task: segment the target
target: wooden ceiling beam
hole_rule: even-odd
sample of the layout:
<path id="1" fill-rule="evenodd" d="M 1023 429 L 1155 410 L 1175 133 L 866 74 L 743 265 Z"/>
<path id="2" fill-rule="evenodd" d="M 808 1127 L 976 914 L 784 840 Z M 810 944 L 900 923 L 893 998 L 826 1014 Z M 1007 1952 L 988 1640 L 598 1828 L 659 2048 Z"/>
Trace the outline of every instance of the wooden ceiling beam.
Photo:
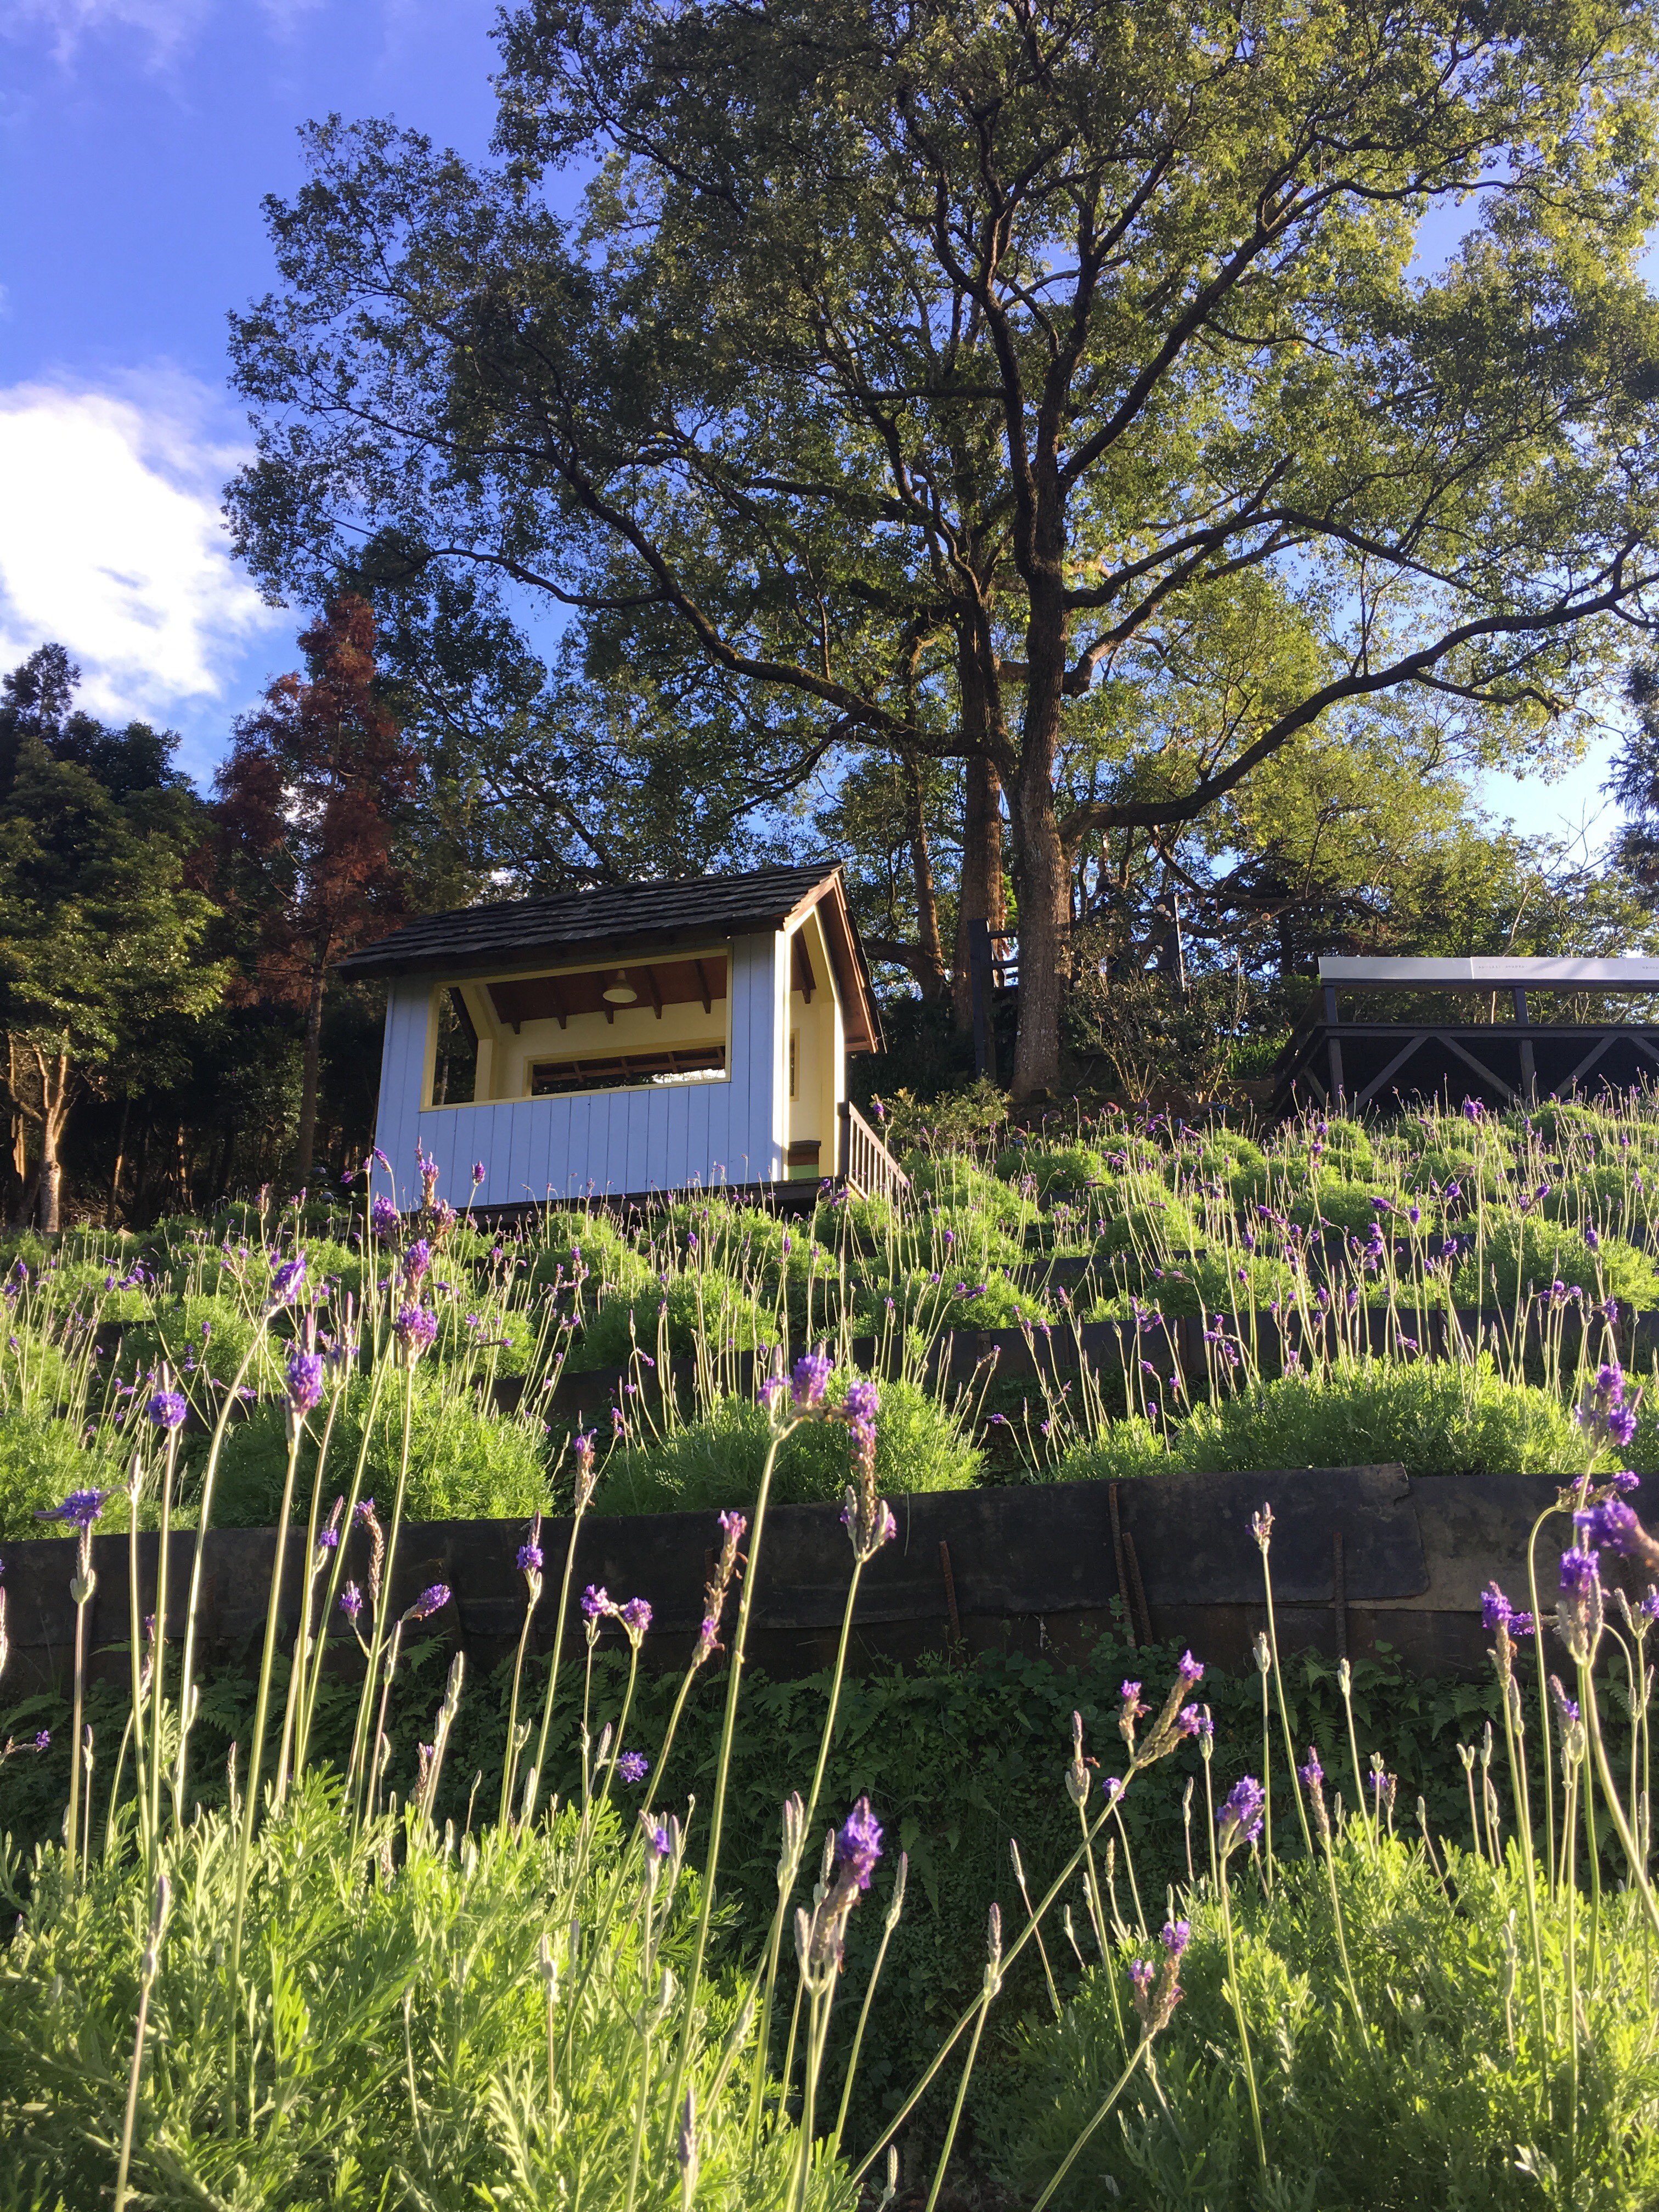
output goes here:
<path id="1" fill-rule="evenodd" d="M 642 970 L 645 978 L 647 992 L 653 1005 L 655 1018 L 659 1021 L 663 1018 L 664 1001 L 660 985 L 653 967 L 647 963 Z"/>
<path id="2" fill-rule="evenodd" d="M 712 994 L 709 981 L 701 958 L 695 958 L 692 963 L 702 998 L 702 1011 L 708 1015 L 712 1012 Z"/>

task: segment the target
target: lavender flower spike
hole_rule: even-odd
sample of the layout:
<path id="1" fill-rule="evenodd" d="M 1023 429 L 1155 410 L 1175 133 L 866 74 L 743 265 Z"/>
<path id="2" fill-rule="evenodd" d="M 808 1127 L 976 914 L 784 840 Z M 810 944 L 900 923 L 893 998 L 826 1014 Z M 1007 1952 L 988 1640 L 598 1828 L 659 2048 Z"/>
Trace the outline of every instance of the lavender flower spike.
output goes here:
<path id="1" fill-rule="evenodd" d="M 867 1796 L 860 1796 L 836 1838 L 836 1855 L 839 1866 L 860 1891 L 868 1891 L 871 1876 L 882 1853 L 883 1831 L 874 1815 Z"/>
<path id="2" fill-rule="evenodd" d="M 812 1411 L 822 1406 L 833 1367 L 833 1362 L 821 1346 L 813 1352 L 804 1355 L 795 1363 L 791 1380 L 791 1394 L 794 1405 L 802 1411 Z"/>
<path id="3" fill-rule="evenodd" d="M 1266 1794 L 1261 1784 L 1247 1774 L 1233 1787 L 1217 1816 L 1219 1844 L 1224 1856 L 1240 1841 L 1254 1843 L 1261 1832 Z"/>
<path id="4" fill-rule="evenodd" d="M 417 1621 L 423 1620 L 451 1603 L 452 1593 L 448 1586 L 441 1583 L 435 1583 L 425 1589 L 410 1608 L 406 1618 Z"/>
<path id="5" fill-rule="evenodd" d="M 617 1762 L 617 1771 L 624 1781 L 631 1784 L 643 1781 L 649 1771 L 649 1761 L 646 1755 L 635 1750 L 627 1750 L 620 1754 Z"/>
<path id="6" fill-rule="evenodd" d="M 325 1362 L 320 1355 L 301 1350 L 294 1353 L 288 1362 L 286 1372 L 288 1404 L 294 1415 L 301 1418 L 314 1408 L 323 1398 L 325 1385 Z"/>
<path id="7" fill-rule="evenodd" d="M 651 1626 L 652 1607 L 647 1600 L 635 1596 L 620 1607 L 618 1615 L 627 1633 L 636 1646 Z"/>
<path id="8" fill-rule="evenodd" d="M 148 1408 L 149 1418 L 155 1426 L 164 1431 L 174 1431 L 182 1426 L 187 1415 L 187 1404 L 183 1395 L 176 1391 L 157 1390 L 151 1397 Z"/>
<path id="9" fill-rule="evenodd" d="M 438 1319 L 434 1311 L 417 1306 L 406 1306 L 399 1310 L 393 1323 L 393 1332 L 399 1364 L 411 1365 L 432 1346 L 438 1331 Z"/>
<path id="10" fill-rule="evenodd" d="M 87 1534 L 101 1516 L 106 1500 L 113 1494 L 112 1488 L 76 1490 L 57 1507 L 37 1511 L 34 1517 L 43 1520 L 68 1522 Z"/>

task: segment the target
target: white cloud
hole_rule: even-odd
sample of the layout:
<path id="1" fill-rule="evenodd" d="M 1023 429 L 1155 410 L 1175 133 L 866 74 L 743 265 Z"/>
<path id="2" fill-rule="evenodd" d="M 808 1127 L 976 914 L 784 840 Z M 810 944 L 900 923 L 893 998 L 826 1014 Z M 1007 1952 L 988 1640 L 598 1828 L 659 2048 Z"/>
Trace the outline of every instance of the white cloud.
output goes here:
<path id="1" fill-rule="evenodd" d="M 154 60 L 165 61 L 193 38 L 212 10 L 215 0 L 0 0 L 0 29 L 18 36 L 37 30 L 47 33 L 58 61 L 68 62 L 85 36 L 117 29 L 134 33 L 149 45 Z"/>
<path id="2" fill-rule="evenodd" d="M 104 717 L 141 715 L 165 724 L 244 686 L 240 658 L 261 637 L 292 628 L 292 617 L 267 607 L 232 561 L 219 510 L 221 487 L 240 454 L 210 431 L 213 396 L 189 378 L 167 371 L 124 380 L 113 391 L 36 381 L 0 390 L 0 667 L 11 665 L 46 639 L 62 641 L 83 669 L 81 703 Z"/>

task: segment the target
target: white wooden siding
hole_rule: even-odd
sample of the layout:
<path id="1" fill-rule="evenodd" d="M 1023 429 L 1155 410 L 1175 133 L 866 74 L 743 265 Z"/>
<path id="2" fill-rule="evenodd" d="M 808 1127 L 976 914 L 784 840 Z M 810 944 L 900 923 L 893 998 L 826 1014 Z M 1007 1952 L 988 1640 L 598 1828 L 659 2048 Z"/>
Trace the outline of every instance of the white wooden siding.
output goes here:
<path id="1" fill-rule="evenodd" d="M 787 1103 L 788 938 L 781 931 L 738 937 L 732 943 L 730 1074 L 724 1081 L 421 1109 L 428 1079 L 433 975 L 393 978 L 389 985 L 376 1142 L 392 1164 L 397 1204 L 406 1209 L 419 1202 L 417 1145 L 439 1163 L 439 1194 L 455 1206 L 540 1202 L 702 1185 L 776 1180 L 782 1175 Z M 484 1163 L 487 1180 L 472 1192 L 473 1161 Z"/>

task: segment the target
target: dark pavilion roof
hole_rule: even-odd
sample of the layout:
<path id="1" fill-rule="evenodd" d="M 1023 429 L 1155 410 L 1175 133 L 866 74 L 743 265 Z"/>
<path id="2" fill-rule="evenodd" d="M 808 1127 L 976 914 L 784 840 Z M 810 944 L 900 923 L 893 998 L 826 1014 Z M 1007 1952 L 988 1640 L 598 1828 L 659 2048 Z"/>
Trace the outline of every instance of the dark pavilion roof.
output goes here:
<path id="1" fill-rule="evenodd" d="M 449 975 L 520 964 L 530 957 L 575 958 L 625 945 L 637 953 L 689 941 L 782 928 L 811 908 L 817 907 L 839 985 L 849 1051 L 878 1050 L 881 1035 L 865 957 L 847 903 L 839 866 L 773 866 L 743 874 L 580 890 L 535 899 L 485 903 L 418 919 L 340 960 L 337 971 L 350 979 L 440 970 Z"/>

